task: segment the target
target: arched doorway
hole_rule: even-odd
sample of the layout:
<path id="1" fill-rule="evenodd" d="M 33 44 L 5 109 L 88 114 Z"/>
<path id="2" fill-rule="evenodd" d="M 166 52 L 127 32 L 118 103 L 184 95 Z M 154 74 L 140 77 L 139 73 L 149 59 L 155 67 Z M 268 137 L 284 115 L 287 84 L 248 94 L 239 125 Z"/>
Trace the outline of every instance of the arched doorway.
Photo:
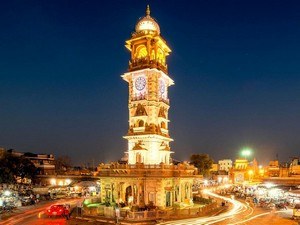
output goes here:
<path id="1" fill-rule="evenodd" d="M 138 123 L 138 127 L 143 127 L 144 125 L 144 121 L 143 120 L 139 120 Z"/>
<path id="2" fill-rule="evenodd" d="M 133 203 L 132 202 L 133 199 L 132 186 L 128 186 L 126 189 L 125 196 L 125 200 L 127 204 Z"/>
<path id="3" fill-rule="evenodd" d="M 168 191 L 166 193 L 166 207 L 172 206 L 171 205 L 171 193 L 172 192 Z"/>

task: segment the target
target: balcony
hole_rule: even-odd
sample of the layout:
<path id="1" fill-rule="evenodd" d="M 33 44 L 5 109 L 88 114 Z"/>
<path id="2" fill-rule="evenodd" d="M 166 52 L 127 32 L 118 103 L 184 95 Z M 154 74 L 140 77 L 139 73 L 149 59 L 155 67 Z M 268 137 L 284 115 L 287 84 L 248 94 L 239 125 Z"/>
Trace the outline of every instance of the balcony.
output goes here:
<path id="1" fill-rule="evenodd" d="M 145 132 L 145 127 L 133 127 L 133 131 L 136 133 L 143 132 Z"/>
<path id="2" fill-rule="evenodd" d="M 192 176 L 197 175 L 197 170 L 194 166 L 186 164 L 170 165 L 164 164 L 150 165 L 146 165 L 142 163 L 133 165 L 113 163 L 111 164 L 101 165 L 97 168 L 98 172 L 98 176 L 127 176 L 150 177 L 155 176 L 166 177 L 188 177 Z"/>
<path id="3" fill-rule="evenodd" d="M 168 70 L 167 65 L 161 63 L 155 60 L 149 60 L 146 58 L 140 58 L 142 59 L 131 60 L 129 63 L 129 71 L 131 71 L 148 68 L 155 68 L 164 72 L 164 73 L 168 73 Z"/>
<path id="4" fill-rule="evenodd" d="M 168 135 L 168 130 L 163 128 L 161 128 L 162 135 L 163 134 Z"/>
<path id="5" fill-rule="evenodd" d="M 132 101 L 146 100 L 147 99 L 147 95 L 145 93 L 144 95 L 140 94 L 142 95 L 137 95 L 132 97 L 131 100 Z"/>

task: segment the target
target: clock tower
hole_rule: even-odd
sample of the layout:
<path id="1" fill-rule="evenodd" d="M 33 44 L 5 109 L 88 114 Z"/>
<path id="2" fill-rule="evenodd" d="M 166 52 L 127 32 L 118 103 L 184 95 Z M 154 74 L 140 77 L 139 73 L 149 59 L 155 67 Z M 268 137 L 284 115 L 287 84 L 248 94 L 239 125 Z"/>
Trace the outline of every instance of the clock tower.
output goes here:
<path id="1" fill-rule="evenodd" d="M 121 164 L 114 162 L 107 164 L 100 164 L 97 169 L 101 184 L 101 195 L 102 203 L 110 204 L 123 203 L 127 206 L 138 206 L 142 209 L 145 209 L 145 205 L 166 208 L 183 205 L 192 205 L 192 186 L 198 170 L 193 166 L 186 163 L 180 163 L 175 165 L 170 162 L 171 155 L 170 142 L 174 140 L 169 136 L 169 119 L 168 114 L 170 106 L 170 102 L 168 96 L 168 88 L 175 83 L 169 76 L 166 60 L 171 51 L 166 42 L 160 34 L 160 28 L 158 24 L 150 15 L 149 5 L 146 10 L 146 15 L 139 19 L 129 40 L 127 40 L 125 45 L 131 54 L 128 71 L 121 76 L 128 84 L 129 96 L 128 95 L 129 123 L 128 132 L 124 137 L 128 142 L 128 149 L 126 152 L 128 156 L 128 164 Z M 130 218 L 135 220 L 141 212 L 130 212 Z M 142 215 L 154 216 L 146 212 Z"/>
<path id="2" fill-rule="evenodd" d="M 170 148 L 170 142 L 174 140 L 169 136 L 169 124 L 168 113 L 170 106 L 170 102 L 168 96 L 168 88 L 175 83 L 168 75 L 168 68 L 165 60 L 171 51 L 166 42 L 160 35 L 160 28 L 157 22 L 150 15 L 150 9 L 147 5 L 146 15 L 138 21 L 132 34 L 130 39 L 126 41 L 125 47 L 131 52 L 128 71 L 122 77 L 129 85 L 129 97 L 128 101 L 129 115 L 129 127 L 127 135 L 123 137 L 128 140 L 128 164 L 135 164 L 139 163 L 148 164 L 161 164 L 159 163 L 169 164 L 171 151 Z"/>

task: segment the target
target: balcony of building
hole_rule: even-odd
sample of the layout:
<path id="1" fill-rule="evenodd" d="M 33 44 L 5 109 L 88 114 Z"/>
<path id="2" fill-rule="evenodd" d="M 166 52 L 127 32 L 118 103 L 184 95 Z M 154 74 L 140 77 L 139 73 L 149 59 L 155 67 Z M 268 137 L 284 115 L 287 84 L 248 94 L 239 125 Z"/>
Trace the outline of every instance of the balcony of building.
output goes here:
<path id="1" fill-rule="evenodd" d="M 129 71 L 133 71 L 148 68 L 155 68 L 162 71 L 167 74 L 168 73 L 168 69 L 166 64 L 163 64 L 155 60 L 150 60 L 146 58 L 139 58 L 141 59 L 131 60 L 129 63 Z"/>
<path id="2" fill-rule="evenodd" d="M 147 100 L 147 97 L 149 97 L 145 94 L 139 94 L 141 95 L 136 95 L 131 98 L 131 101 L 138 101 L 143 100 Z"/>
<path id="3" fill-rule="evenodd" d="M 168 130 L 164 128 L 160 128 L 163 135 L 168 135 Z"/>
<path id="4" fill-rule="evenodd" d="M 138 133 L 145 132 L 145 127 L 133 127 L 133 131 L 134 133 Z"/>
<path id="5" fill-rule="evenodd" d="M 132 164 L 134 165 L 124 164 L 113 163 L 111 164 L 105 164 L 99 165 L 97 169 L 98 173 L 97 175 L 101 177 L 102 176 L 107 177 L 105 176 L 116 177 L 122 176 L 135 177 L 188 177 L 193 176 L 198 174 L 197 170 L 194 166 L 186 164 L 170 165 L 165 164 L 161 163 L 161 164 L 146 165 L 142 163 Z"/>

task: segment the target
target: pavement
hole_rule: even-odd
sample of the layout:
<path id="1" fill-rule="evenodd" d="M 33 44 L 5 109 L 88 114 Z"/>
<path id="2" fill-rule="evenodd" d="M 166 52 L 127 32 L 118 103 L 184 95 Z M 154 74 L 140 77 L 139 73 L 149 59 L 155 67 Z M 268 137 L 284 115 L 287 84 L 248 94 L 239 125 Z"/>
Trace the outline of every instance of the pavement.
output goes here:
<path id="1" fill-rule="evenodd" d="M 34 205 L 23 206 L 19 207 L 16 208 L 11 211 L 0 214 L 0 221 L 5 220 L 13 216 L 21 214 L 29 210 L 35 209 L 40 207 L 43 206 L 50 205 L 54 203 L 51 201 L 42 201 Z"/>

